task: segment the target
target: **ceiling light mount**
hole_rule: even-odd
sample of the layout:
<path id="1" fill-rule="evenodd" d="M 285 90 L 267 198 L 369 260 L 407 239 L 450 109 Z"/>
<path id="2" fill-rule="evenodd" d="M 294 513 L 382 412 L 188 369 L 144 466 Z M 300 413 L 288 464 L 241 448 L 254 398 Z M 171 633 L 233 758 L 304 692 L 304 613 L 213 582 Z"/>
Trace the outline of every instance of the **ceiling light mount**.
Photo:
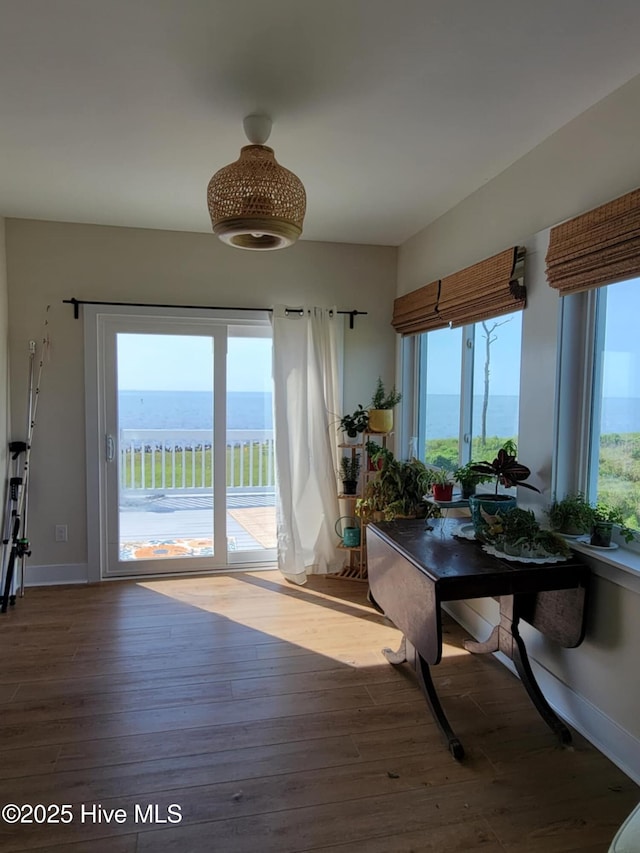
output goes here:
<path id="1" fill-rule="evenodd" d="M 301 235 L 306 206 L 306 195 L 303 185 L 297 176 L 276 162 L 273 149 L 264 144 L 269 137 L 272 124 L 270 117 L 263 115 L 246 116 L 243 123 L 250 145 L 242 147 L 239 159 L 214 173 L 207 190 L 208 206 L 214 233 L 223 241 L 234 247 L 259 251 L 280 249 L 292 245 Z"/>

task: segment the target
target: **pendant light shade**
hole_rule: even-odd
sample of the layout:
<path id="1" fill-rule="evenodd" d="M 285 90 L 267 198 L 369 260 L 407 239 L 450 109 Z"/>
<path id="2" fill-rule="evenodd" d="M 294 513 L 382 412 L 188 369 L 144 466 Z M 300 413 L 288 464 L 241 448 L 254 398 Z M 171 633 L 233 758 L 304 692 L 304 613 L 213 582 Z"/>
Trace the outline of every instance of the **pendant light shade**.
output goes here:
<path id="1" fill-rule="evenodd" d="M 272 122 L 267 116 L 248 116 L 244 121 L 245 132 L 252 144 L 242 147 L 239 159 L 216 172 L 209 182 L 207 195 L 209 211 L 214 232 L 222 241 L 239 248 L 262 251 L 284 248 L 293 244 L 301 234 L 306 207 L 306 195 L 303 185 L 297 176 L 276 162 L 273 149 L 263 144 L 268 139 Z"/>

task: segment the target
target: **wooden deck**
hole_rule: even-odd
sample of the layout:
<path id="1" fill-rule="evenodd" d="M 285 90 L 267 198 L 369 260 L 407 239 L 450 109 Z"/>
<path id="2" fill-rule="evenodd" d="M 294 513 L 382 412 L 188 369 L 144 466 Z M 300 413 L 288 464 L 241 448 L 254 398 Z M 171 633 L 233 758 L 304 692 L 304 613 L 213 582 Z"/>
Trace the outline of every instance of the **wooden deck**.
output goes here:
<path id="1" fill-rule="evenodd" d="M 45 850 L 49 853 L 289 853 L 318 850 L 336 853 L 604 853 L 619 824 L 639 799 L 638 787 L 578 735 L 573 749 L 560 748 L 513 675 L 491 657 L 470 656 L 462 649 L 463 631 L 445 620 L 445 657 L 435 671 L 438 691 L 467 748 L 468 758 L 460 764 L 450 757 L 409 669 L 388 665 L 379 649 L 398 644 L 399 634 L 367 604 L 365 584 L 314 577 L 305 588 L 287 585 L 274 570 L 203 577 L 32 589 L 0 621 L 3 656 L 0 686 L 0 796 L 3 803 L 71 804 L 74 820 L 69 825 L 0 825 L 0 851 Z M 180 824 L 135 822 L 150 804 L 158 806 L 157 817 L 166 820 L 168 805 L 180 805 Z M 82 803 L 86 810 L 100 803 L 103 815 L 122 808 L 124 823 L 80 821 Z"/>
<path id="2" fill-rule="evenodd" d="M 200 498 L 177 497 L 170 500 L 150 502 L 147 507 L 123 507 L 120 512 L 120 539 L 123 558 L 125 551 L 124 547 L 135 543 L 141 552 L 147 543 L 160 540 L 168 542 L 183 541 L 213 541 L 212 498 L 205 496 Z M 232 501 L 227 511 L 227 536 L 231 549 L 235 551 L 258 551 L 276 548 L 275 505 L 246 505 L 247 501 Z M 132 548 L 128 546 L 125 559 L 131 559 Z"/>

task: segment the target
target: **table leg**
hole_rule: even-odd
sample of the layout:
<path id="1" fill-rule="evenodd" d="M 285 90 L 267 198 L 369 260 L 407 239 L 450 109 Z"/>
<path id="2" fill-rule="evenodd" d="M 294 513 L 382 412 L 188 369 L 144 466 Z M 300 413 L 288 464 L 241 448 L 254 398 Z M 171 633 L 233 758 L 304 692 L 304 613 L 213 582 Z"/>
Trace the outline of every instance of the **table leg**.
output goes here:
<path id="1" fill-rule="evenodd" d="M 382 649 L 382 653 L 388 662 L 392 664 L 397 665 L 404 663 L 407 659 L 406 644 L 406 637 L 403 635 L 400 646 L 397 652 L 395 652 L 390 648 L 386 647 Z"/>
<path id="2" fill-rule="evenodd" d="M 500 623 L 494 627 L 486 642 L 477 642 L 470 640 L 464 640 L 464 649 L 474 654 L 492 653 L 499 650 L 512 660 L 513 654 L 513 638 L 511 632 L 511 628 L 514 621 L 514 595 L 500 596 Z"/>
<path id="3" fill-rule="evenodd" d="M 452 729 L 450 724 L 444 712 L 431 677 L 430 668 L 417 649 L 413 649 L 415 657 L 414 665 L 418 680 L 429 705 L 435 720 L 442 732 L 453 757 L 457 760 L 464 758 L 464 748 Z"/>
<path id="4" fill-rule="evenodd" d="M 538 685 L 533 674 L 524 642 L 518 631 L 518 618 L 516 614 L 511 628 L 511 632 L 514 642 L 512 658 L 521 680 L 530 698 L 543 719 L 551 729 L 559 738 L 562 744 L 569 745 L 572 740 L 571 733 L 565 724 L 560 720 L 547 702 Z"/>
<path id="5" fill-rule="evenodd" d="M 492 653 L 499 650 L 499 626 L 494 626 L 491 633 L 485 642 L 479 642 L 471 640 L 464 640 L 463 644 L 465 649 L 471 653 L 476 654 L 481 654 Z"/>
<path id="6" fill-rule="evenodd" d="M 514 596 L 501 596 L 500 601 L 500 624 L 495 627 L 486 642 L 465 641 L 464 648 L 473 653 L 502 652 L 513 661 L 519 676 L 531 700 L 543 719 L 564 745 L 571 743 L 571 735 L 569 730 L 556 715 L 547 702 L 538 685 L 533 674 L 524 642 L 518 630 L 519 618 L 519 605 Z"/>

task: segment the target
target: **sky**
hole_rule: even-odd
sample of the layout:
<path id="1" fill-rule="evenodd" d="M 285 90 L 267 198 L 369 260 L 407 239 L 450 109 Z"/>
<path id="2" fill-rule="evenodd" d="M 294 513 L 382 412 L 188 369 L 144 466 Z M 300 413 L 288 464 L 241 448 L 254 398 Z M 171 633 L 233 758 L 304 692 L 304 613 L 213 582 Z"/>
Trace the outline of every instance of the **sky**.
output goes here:
<path id="1" fill-rule="evenodd" d="M 520 379 L 520 349 L 522 312 L 512 315 L 508 315 L 495 321 L 502 324 L 494 330 L 495 341 L 490 348 L 490 371 L 491 393 L 497 395 L 518 395 Z M 429 394 L 458 394 L 461 365 L 462 329 L 442 329 L 435 333 L 431 333 L 427 384 Z M 483 390 L 485 353 L 485 342 L 484 333 L 479 325 L 474 350 L 474 395 L 482 394 Z M 491 328 L 493 320 L 487 325 Z"/>
<path id="2" fill-rule="evenodd" d="M 212 339 L 208 336 L 140 334 L 119 333 L 117 346 L 118 362 L 118 390 L 166 390 L 211 391 L 213 383 Z M 271 388 L 271 338 L 228 337 L 227 378 L 227 391 L 252 391 L 269 392 Z"/>
<path id="3" fill-rule="evenodd" d="M 640 336 L 638 326 L 640 318 L 640 278 L 607 287 L 606 332 L 603 377 L 604 392 L 606 396 L 617 397 L 640 397 Z"/>
<path id="4" fill-rule="evenodd" d="M 211 391 L 213 371 L 211 341 L 207 336 L 138 334 L 122 333 L 118 335 L 118 374 L 120 390 L 182 390 Z M 640 278 L 610 286 L 607 291 L 607 333 L 604 360 L 604 394 L 609 397 L 640 397 L 640 337 L 638 326 L 640 315 Z M 228 390 L 269 392 L 271 388 L 271 338 L 228 337 Z M 519 394 L 520 346 L 522 313 L 518 312 L 506 323 L 505 318 L 497 318 L 501 325 L 495 329 L 496 340 L 491 349 L 491 393 L 497 395 L 515 395 Z M 460 372 L 461 346 L 461 331 L 444 329 L 431 335 L 428 383 L 429 394 L 458 394 L 458 387 L 452 387 L 452 376 Z M 483 394 L 484 344 L 483 335 L 480 331 L 476 336 L 475 353 L 474 394 Z"/>

